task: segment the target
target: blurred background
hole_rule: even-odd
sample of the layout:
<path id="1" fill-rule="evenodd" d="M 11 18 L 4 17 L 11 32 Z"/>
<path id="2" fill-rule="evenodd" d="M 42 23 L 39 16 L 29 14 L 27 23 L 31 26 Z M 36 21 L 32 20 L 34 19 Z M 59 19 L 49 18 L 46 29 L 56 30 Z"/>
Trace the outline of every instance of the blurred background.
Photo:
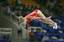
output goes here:
<path id="1" fill-rule="evenodd" d="M 24 16 L 36 9 L 40 9 L 45 15 L 46 16 L 52 16 L 56 22 L 59 22 L 57 23 L 61 26 L 58 28 L 61 28 L 60 31 L 63 32 L 64 32 L 63 28 L 64 28 L 63 25 L 64 27 L 64 22 L 63 24 L 64 18 L 63 20 L 64 16 L 64 0 L 0 0 L 0 28 L 3 28 L 1 32 L 3 31 L 3 33 L 1 33 L 0 40 L 0 42 L 28 42 L 28 40 L 24 39 L 23 40 L 21 35 L 23 34 L 21 34 L 19 35 L 17 31 L 18 31 L 19 26 L 18 21 L 19 23 L 18 17 L 20 16 Z M 20 33 L 22 31 L 21 29 Z M 6 33 L 4 32 L 7 31 Z M 64 36 L 63 34 L 64 34 L 64 33 L 61 35 L 63 35 Z M 8 35 L 8 40 L 7 38 Z M 7 28 L 9 29 L 6 29 Z M 11 32 L 11 33 L 10 34 L 10 32 Z M 25 33 L 25 32 L 24 31 L 24 33 Z M 26 35 L 25 34 L 25 36 L 26 36 Z M 62 37 L 62 39 L 63 39 L 63 38 Z M 1 41 L 1 39 L 2 39 L 2 40 Z"/>

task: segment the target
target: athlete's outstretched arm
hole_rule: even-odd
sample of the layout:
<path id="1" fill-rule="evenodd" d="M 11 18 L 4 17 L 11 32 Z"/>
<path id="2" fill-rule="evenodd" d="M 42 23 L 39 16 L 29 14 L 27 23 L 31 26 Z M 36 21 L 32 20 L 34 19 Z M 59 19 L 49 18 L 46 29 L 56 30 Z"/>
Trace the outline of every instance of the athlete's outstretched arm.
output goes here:
<path id="1" fill-rule="evenodd" d="M 42 21 L 50 26 L 53 26 L 54 29 L 57 29 L 57 23 L 52 20 L 51 18 L 47 18 L 39 9 L 37 12 L 39 16 L 40 18 L 41 16 Z"/>

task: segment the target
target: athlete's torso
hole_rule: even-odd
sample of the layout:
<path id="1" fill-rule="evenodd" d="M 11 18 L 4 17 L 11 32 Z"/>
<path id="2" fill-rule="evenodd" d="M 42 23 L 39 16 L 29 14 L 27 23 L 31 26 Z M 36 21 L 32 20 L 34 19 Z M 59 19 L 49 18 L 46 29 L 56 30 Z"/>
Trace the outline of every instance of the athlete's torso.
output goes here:
<path id="1" fill-rule="evenodd" d="M 36 10 L 31 13 L 25 16 L 24 19 L 26 19 L 29 24 L 32 20 L 32 19 L 36 19 L 34 18 L 39 17 L 38 13 L 36 12 L 39 10 Z"/>

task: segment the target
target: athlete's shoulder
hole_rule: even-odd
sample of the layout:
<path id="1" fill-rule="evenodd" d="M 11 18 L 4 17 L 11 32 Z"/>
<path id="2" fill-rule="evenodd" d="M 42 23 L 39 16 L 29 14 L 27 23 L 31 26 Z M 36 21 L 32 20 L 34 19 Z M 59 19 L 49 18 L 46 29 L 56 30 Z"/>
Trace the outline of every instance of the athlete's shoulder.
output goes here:
<path id="1" fill-rule="evenodd" d="M 38 9 L 33 10 L 31 13 L 30 13 L 25 16 L 26 17 L 37 15 L 40 10 Z"/>

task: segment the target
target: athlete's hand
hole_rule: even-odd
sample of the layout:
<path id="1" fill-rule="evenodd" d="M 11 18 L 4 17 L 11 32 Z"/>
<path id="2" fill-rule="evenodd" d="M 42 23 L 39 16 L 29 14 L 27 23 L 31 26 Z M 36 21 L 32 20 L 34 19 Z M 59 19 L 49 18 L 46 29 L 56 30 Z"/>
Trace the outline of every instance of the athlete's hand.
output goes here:
<path id="1" fill-rule="evenodd" d="M 53 29 L 57 29 L 58 27 L 56 22 L 53 27 Z"/>

